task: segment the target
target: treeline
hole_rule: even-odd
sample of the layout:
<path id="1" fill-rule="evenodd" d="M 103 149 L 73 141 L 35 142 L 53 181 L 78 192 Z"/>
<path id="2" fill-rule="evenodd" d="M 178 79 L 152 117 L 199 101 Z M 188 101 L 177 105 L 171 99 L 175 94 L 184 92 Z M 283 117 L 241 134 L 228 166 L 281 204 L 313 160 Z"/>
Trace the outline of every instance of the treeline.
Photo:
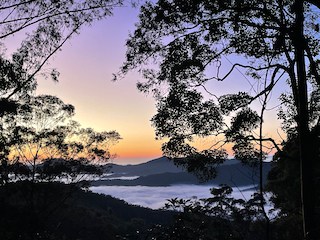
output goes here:
<path id="1" fill-rule="evenodd" d="M 49 240 L 74 239 L 92 240 L 93 239 L 120 239 L 128 234 L 135 234 L 138 230 L 143 231 L 155 224 L 167 224 L 171 222 L 174 213 L 167 211 L 158 211 L 130 205 L 123 201 L 107 196 L 92 193 L 74 184 L 68 184 L 48 182 L 44 182 L 33 185 L 28 180 L 15 183 L 10 183 L 0 188 L 0 207 L 1 211 L 0 228 L 0 239 L 13 240 L 20 239 L 26 240 L 45 239 Z"/>

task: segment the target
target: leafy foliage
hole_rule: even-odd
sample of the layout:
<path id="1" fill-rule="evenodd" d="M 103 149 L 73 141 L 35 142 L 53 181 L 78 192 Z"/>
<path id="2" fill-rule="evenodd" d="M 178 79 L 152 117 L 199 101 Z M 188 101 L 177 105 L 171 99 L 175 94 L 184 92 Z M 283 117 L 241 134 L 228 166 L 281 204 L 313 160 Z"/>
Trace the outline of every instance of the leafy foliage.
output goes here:
<path id="1" fill-rule="evenodd" d="M 223 113 L 226 114 L 228 114 L 241 108 L 245 106 L 248 106 L 251 100 L 251 97 L 247 94 L 249 93 L 241 92 L 237 93 L 239 94 L 229 94 L 221 96 L 218 100 Z"/>
<path id="2" fill-rule="evenodd" d="M 180 136 L 184 138 L 190 138 L 194 135 L 206 136 L 215 132 L 221 129 L 222 120 L 219 109 L 213 101 L 202 101 L 203 98 L 200 93 L 193 90 L 189 90 L 186 86 L 178 84 L 165 98 L 160 100 L 157 107 L 158 113 L 152 119 L 153 122 L 156 129 L 156 133 L 158 137 L 171 137 Z"/>
<path id="3" fill-rule="evenodd" d="M 261 120 L 255 112 L 250 109 L 250 104 L 265 94 L 269 94 L 280 81 L 288 78 L 292 89 L 294 106 L 297 107 L 297 76 L 293 64 L 298 60 L 294 58 L 296 32 L 291 32 L 295 27 L 295 5 L 293 1 L 230 1 L 223 3 L 219 1 L 184 1 L 162 0 L 155 3 L 149 2 L 142 6 L 136 30 L 127 41 L 127 51 L 126 60 L 121 69 L 120 76 L 135 68 L 139 69 L 147 81 L 139 83 L 138 88 L 144 92 L 153 91 L 158 102 L 157 107 L 157 113 L 152 120 L 158 138 L 169 138 L 169 142 L 164 146 L 165 154 L 174 156 L 181 155 L 185 149 L 186 156 L 196 150 L 189 146 L 185 140 L 191 141 L 193 137 L 217 135 L 225 133 L 227 137 L 226 142 L 234 142 L 240 138 L 248 142 L 258 140 L 251 136 Z M 228 79 L 235 70 L 242 71 L 239 69 L 245 69 L 247 77 L 261 85 L 254 95 L 245 92 L 231 93 L 219 96 L 209 93 L 216 98 L 204 100 L 204 96 L 207 91 L 206 85 L 212 80 L 222 81 Z M 315 4 L 314 1 L 305 1 L 305 19 L 306 25 L 305 38 L 310 66 L 310 78 L 316 83 L 318 78 L 315 69 L 319 49 L 318 42 L 319 33 L 312 23 L 320 17 L 310 4 Z M 245 63 L 236 62 L 225 74 L 220 69 L 221 57 L 236 55 Z M 231 116 L 231 126 L 226 126 L 227 120 L 226 116 Z M 173 142 L 178 153 L 174 153 Z M 214 70 L 216 62 L 219 66 Z M 316 94 L 312 99 L 317 99 Z M 181 147 L 177 146 L 180 141 Z"/>
<path id="4" fill-rule="evenodd" d="M 7 39 L 14 34 L 26 34 L 26 37 L 21 41 L 21 45 L 13 56 L 12 61 L 25 69 L 26 75 L 16 79 L 22 83 L 15 87 L 12 92 L 7 91 L 6 94 L 10 98 L 32 84 L 35 76 L 40 72 L 45 64 L 64 44 L 69 39 L 76 34 L 85 26 L 89 26 L 95 21 L 103 19 L 111 15 L 114 7 L 122 5 L 122 1 L 118 0 L 102 1 L 98 0 L 86 1 L 82 0 L 74 1 L 63 0 L 59 1 L 44 0 L 46 1 L 34 0 L 28 1 L 10 0 L 6 0 L 1 3 L 0 14 L 0 44 L 5 46 Z M 58 80 L 59 73 L 55 68 L 48 74 L 54 80 Z M 43 75 L 46 72 L 42 71 Z"/>
<path id="5" fill-rule="evenodd" d="M 313 231 L 315 224 L 313 204 L 312 182 L 318 177 L 313 174 L 313 161 L 320 158 L 311 145 L 311 127 L 319 122 L 319 115 L 314 111 L 319 102 L 318 89 L 320 85 L 319 52 L 319 13 L 320 5 L 318 1 L 310 0 L 298 1 L 278 0 L 205 1 L 160 0 L 156 2 L 147 2 L 142 6 L 135 32 L 128 38 L 126 58 L 119 75 L 124 74 L 133 69 L 139 69 L 146 81 L 138 84 L 139 89 L 145 92 L 152 92 L 158 102 L 156 115 L 152 120 L 156 130 L 156 135 L 161 138 L 168 138 L 168 142 L 163 145 L 163 150 L 169 157 L 194 156 L 200 151 L 188 143 L 197 137 L 225 135 L 225 142 L 232 142 L 236 157 L 245 161 L 258 159 L 263 160 L 264 150 L 270 150 L 261 143 L 267 141 L 271 142 L 277 150 L 281 150 L 277 142 L 270 138 L 264 138 L 262 129 L 263 117 L 269 98 L 277 87 L 282 89 L 287 80 L 292 96 L 290 100 L 283 94 L 279 116 L 283 118 L 287 117 L 287 107 L 291 116 L 285 122 L 287 131 L 296 125 L 299 139 L 301 173 L 299 178 L 302 186 L 302 204 L 305 229 L 304 238 L 317 239 Z M 245 78 L 258 86 L 253 93 L 229 93 L 219 97 L 207 90 L 211 80 L 223 81 L 232 77 L 232 73 L 237 70 L 244 73 Z M 234 57 L 236 61 L 229 70 L 221 71 L 221 57 Z M 251 109 L 251 102 L 261 102 L 260 115 Z M 309 102 L 307 89 L 310 84 L 315 84 L 317 91 L 313 92 Z M 224 144 L 213 144 L 220 150 Z M 257 143 L 260 147 L 259 152 L 256 148 Z M 254 131 L 260 128 L 259 134 Z M 262 182 L 260 192 L 262 196 Z"/>
<path id="6" fill-rule="evenodd" d="M 80 175 L 101 173 L 97 164 L 105 163 L 112 156 L 108 149 L 122 138 L 116 131 L 104 132 L 97 132 L 90 128 L 84 129 L 70 118 L 74 115 L 74 106 L 65 103 L 57 97 L 46 95 L 40 95 L 29 99 L 18 107 L 17 113 L 4 115 L 1 119 L 2 129 L 1 135 L 4 142 L 2 144 L 6 150 L 4 153 L 3 160 L 8 162 L 4 168 L 1 175 L 4 181 L 8 181 L 9 174 L 13 174 L 11 180 L 24 179 L 31 179 L 34 181 L 39 181 L 48 180 L 52 181 L 64 179 L 71 181 L 76 181 Z"/>
<path id="7" fill-rule="evenodd" d="M 228 156 L 227 152 L 224 150 L 220 150 L 215 149 L 211 150 L 204 150 L 200 152 L 198 152 L 194 151 L 183 158 L 175 158 L 173 159 L 176 165 L 183 166 L 187 171 L 196 175 L 199 180 L 203 181 L 207 181 L 216 177 L 217 174 L 216 167 L 224 161 Z M 183 154 L 187 154 L 186 150 Z"/>
<path id="8" fill-rule="evenodd" d="M 295 23 L 293 1 L 243 1 L 239 2 L 203 1 L 180 1 L 162 0 L 155 3 L 148 2 L 141 7 L 140 21 L 135 31 L 127 41 L 127 51 L 126 60 L 121 69 L 120 76 L 135 68 L 139 69 L 145 78 L 147 82 L 140 82 L 137 87 L 144 92 L 154 92 L 157 102 L 157 114 L 151 119 L 156 130 L 156 136 L 160 138 L 170 138 L 163 146 L 164 154 L 170 157 L 192 156 L 198 150 L 189 144 L 195 137 L 218 136 L 225 136 L 224 142 L 233 142 L 236 157 L 245 161 L 251 157 L 256 158 L 258 152 L 253 143 L 258 140 L 254 135 L 262 120 L 255 111 L 251 109 L 251 103 L 270 93 L 278 82 L 283 79 L 285 74 L 290 80 L 294 89 L 295 77 L 294 66 L 289 64 L 295 61 L 291 53 L 295 50 L 291 47 L 294 40 L 290 32 Z M 246 76 L 261 86 L 254 95 L 244 92 L 230 93 L 217 97 L 206 89 L 211 80 L 223 81 L 231 77 L 233 72 L 244 68 Z M 236 62 L 225 74 L 220 71 L 221 57 L 236 55 L 249 64 Z M 315 53 L 317 47 L 314 41 L 318 34 L 311 28 L 306 37 L 310 43 L 310 52 Z M 306 21 L 319 18 L 318 14 L 311 11 L 308 5 L 305 10 L 310 15 Z M 217 144 L 219 149 L 223 144 Z"/>
<path id="9" fill-rule="evenodd" d="M 158 225 L 144 233 L 138 233 L 139 239 L 168 239 L 172 240 L 177 239 L 229 239 L 236 240 L 261 239 L 263 236 L 261 230 L 261 219 L 264 218 L 259 209 L 259 196 L 254 194 L 250 200 L 237 199 L 231 198 L 232 188 L 224 185 L 217 188 L 211 188 L 212 197 L 204 199 L 189 199 L 187 200 L 174 198 L 169 200 L 165 208 L 178 212 L 174 223 L 169 226 L 164 226 Z"/>
<path id="10" fill-rule="evenodd" d="M 21 88 L 19 92 L 18 91 L 16 95 L 19 97 L 24 98 L 28 95 L 27 94 L 34 90 L 36 86 L 35 79 L 28 74 L 26 70 L 23 66 L 23 63 L 18 60 L 14 55 L 12 61 L 6 60 L 2 55 L 0 58 L 0 78 L 1 76 L 0 93 L 1 101 L 10 101 L 6 97 L 10 94 L 16 89 L 20 87 L 28 78 L 30 80 L 25 84 L 24 88 Z M 3 103 L 1 106 L 5 106 Z"/>
<path id="11" fill-rule="evenodd" d="M 279 224 L 282 224 L 288 228 L 288 227 L 293 221 L 301 224 L 302 219 L 302 215 L 300 207 L 301 205 L 301 199 L 300 194 L 301 188 L 298 176 L 300 171 L 299 155 L 298 140 L 296 135 L 291 135 L 291 137 L 288 141 L 284 143 L 283 152 L 278 152 L 273 158 L 273 166 L 268 176 L 267 189 L 273 193 L 272 200 L 276 208 L 280 210 L 279 215 Z M 318 192 L 320 181 L 319 182 L 320 170 L 319 162 L 316 157 L 314 160 L 314 168 L 312 173 L 316 178 L 313 191 L 315 202 L 315 216 L 318 217 L 320 216 L 319 208 L 320 204 L 319 191 Z M 311 142 L 314 144 L 316 153 L 319 157 L 320 149 L 320 144 L 319 140 L 320 132 L 320 125 L 314 126 L 311 131 Z M 287 229 L 282 231 L 288 231 L 287 234 L 293 235 L 298 234 L 295 229 L 291 234 Z M 316 226 L 317 233 L 319 233 L 320 229 Z"/>

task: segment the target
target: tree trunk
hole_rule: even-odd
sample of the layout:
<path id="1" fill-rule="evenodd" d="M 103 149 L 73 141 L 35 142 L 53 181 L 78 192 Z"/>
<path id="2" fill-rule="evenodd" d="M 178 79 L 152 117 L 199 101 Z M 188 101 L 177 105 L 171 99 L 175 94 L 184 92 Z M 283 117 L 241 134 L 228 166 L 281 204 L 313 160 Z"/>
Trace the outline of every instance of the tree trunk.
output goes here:
<path id="1" fill-rule="evenodd" d="M 315 219 L 314 212 L 315 208 L 314 204 L 313 187 L 313 165 L 314 157 L 312 153 L 312 143 L 310 143 L 309 115 L 308 106 L 307 84 L 306 67 L 304 53 L 306 41 L 304 38 L 304 26 L 303 28 L 304 19 L 303 12 L 304 14 L 303 0 L 295 0 L 295 11 L 296 19 L 294 33 L 294 40 L 296 67 L 298 91 L 298 100 L 297 104 L 298 116 L 297 120 L 298 128 L 299 145 L 300 155 L 300 174 L 301 192 L 302 212 L 304 236 L 305 240 L 316 240 L 315 231 Z"/>

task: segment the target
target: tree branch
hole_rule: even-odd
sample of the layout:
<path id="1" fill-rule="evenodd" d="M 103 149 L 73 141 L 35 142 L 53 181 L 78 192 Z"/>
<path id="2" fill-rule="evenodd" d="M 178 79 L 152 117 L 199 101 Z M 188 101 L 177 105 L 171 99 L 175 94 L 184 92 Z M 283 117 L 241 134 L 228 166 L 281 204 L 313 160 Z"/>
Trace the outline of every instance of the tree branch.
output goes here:
<path id="1" fill-rule="evenodd" d="M 305 1 L 315 6 L 320 9 L 320 1 L 318 0 L 307 0 Z"/>
<path id="2" fill-rule="evenodd" d="M 226 79 L 233 71 L 237 66 L 244 68 L 253 69 L 251 70 L 259 71 L 266 70 L 271 68 L 275 68 L 279 70 L 282 69 L 286 71 L 288 70 L 287 67 L 284 66 L 280 64 L 276 64 L 263 67 L 258 68 L 251 66 L 247 65 L 243 65 L 239 63 L 235 63 L 226 75 L 222 78 L 217 78 L 218 81 L 222 81 Z"/>
<path id="3" fill-rule="evenodd" d="M 253 141 L 270 141 L 274 146 L 277 150 L 277 151 L 282 152 L 281 147 L 280 149 L 279 144 L 277 144 L 273 138 L 257 138 L 252 135 L 249 136 L 245 138 L 248 140 Z"/>
<path id="4" fill-rule="evenodd" d="M 27 1 L 22 1 L 16 4 L 13 4 L 8 6 L 0 7 L 0 11 L 3 10 L 4 10 L 17 7 L 21 5 L 27 4 L 37 1 L 35 0 L 31 0 Z"/>
<path id="5" fill-rule="evenodd" d="M 15 33 L 20 31 L 39 22 L 43 21 L 46 19 L 47 19 L 58 16 L 67 14 L 80 12 L 93 10 L 96 9 L 101 8 L 101 6 L 93 6 L 93 7 L 81 9 L 67 11 L 63 12 L 59 12 L 51 15 L 47 15 L 34 21 L 27 24 L 23 24 L 23 25 L 5 34 L 0 36 L 0 39 L 4 38 Z M 0 23 L 1 24 L 5 24 L 19 20 L 27 20 L 37 18 L 38 16 L 33 16 L 35 17 L 31 17 L 18 19 L 11 20 L 4 23 Z M 38 15 L 40 16 L 42 15 Z M 111 15 L 111 12 L 110 13 Z"/>
<path id="6" fill-rule="evenodd" d="M 279 80 L 279 78 L 276 82 L 275 79 L 276 75 L 281 68 L 278 66 L 277 66 L 272 75 L 270 83 L 266 88 L 256 95 L 257 96 L 252 97 L 251 102 L 263 95 L 272 90 L 273 88 Z"/>
<path id="7" fill-rule="evenodd" d="M 6 99 L 10 99 L 13 95 L 20 91 L 26 84 L 32 81 L 32 80 L 35 76 L 42 68 L 51 57 L 56 53 L 71 36 L 79 29 L 82 24 L 80 24 L 80 25 L 73 29 L 65 39 L 49 54 L 38 67 L 28 78 L 26 81 L 22 82 L 19 86 L 14 89 L 12 93 L 7 96 Z"/>

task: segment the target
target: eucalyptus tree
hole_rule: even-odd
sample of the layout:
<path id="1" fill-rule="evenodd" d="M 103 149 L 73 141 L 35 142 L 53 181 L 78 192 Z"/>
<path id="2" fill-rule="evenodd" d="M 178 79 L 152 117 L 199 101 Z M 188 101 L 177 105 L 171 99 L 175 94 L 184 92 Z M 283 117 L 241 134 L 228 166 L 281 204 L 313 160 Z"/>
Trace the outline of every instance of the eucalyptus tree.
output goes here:
<path id="1" fill-rule="evenodd" d="M 283 87 L 282 82 L 288 81 L 296 114 L 294 123 L 298 133 L 301 171 L 300 178 L 304 235 L 305 239 L 316 239 L 316 232 L 313 184 L 315 177 L 313 171 L 314 162 L 317 157 L 310 141 L 310 129 L 315 121 L 310 118 L 307 89 L 310 82 L 320 85 L 319 68 L 319 20 L 320 2 L 315 0 L 282 0 L 200 1 L 160 0 L 156 2 L 147 2 L 142 6 L 136 29 L 127 42 L 126 60 L 118 76 L 137 68 L 143 75 L 146 80 L 137 84 L 142 92 L 152 92 L 158 101 L 157 106 L 158 112 L 152 119 L 158 138 L 170 138 L 163 146 L 164 153 L 173 157 L 190 156 L 208 160 L 211 165 L 220 162 L 225 156 L 225 150 L 208 150 L 200 152 L 188 143 L 195 136 L 204 136 L 224 134 L 227 142 L 234 142 L 235 154 L 242 158 L 253 158 L 258 155 L 254 145 L 255 141 L 263 142 L 270 141 L 278 151 L 281 150 L 273 139 L 251 134 L 257 127 L 261 126 L 263 111 L 259 114 L 250 108 L 255 101 L 263 101 L 262 108 L 266 107 L 267 100 L 276 89 Z M 213 92 L 208 93 L 213 97 L 208 99 L 207 88 L 211 81 L 223 81 L 231 77 L 234 71 L 245 71 L 246 78 L 260 84 L 254 93 L 243 92 L 233 93 L 217 96 Z M 235 59 L 230 69 L 222 71 L 221 63 L 223 57 Z M 225 124 L 225 116 L 231 117 L 230 125 Z M 198 161 L 201 166 L 205 165 L 202 161 Z"/>
<path id="2" fill-rule="evenodd" d="M 43 67 L 54 54 L 58 52 L 65 43 L 73 36 L 80 33 L 80 31 L 83 27 L 92 25 L 96 21 L 102 20 L 112 15 L 112 10 L 116 7 L 122 6 L 122 0 L 108 0 L 104 1 L 98 0 L 87 1 L 83 0 L 72 1 L 66 0 L 61 0 L 57 1 L 53 0 L 5 0 L 0 2 L 0 34 L 1 58 L 3 58 L 3 49 L 6 49 L 6 44 L 14 39 L 21 39 L 16 52 L 12 56 L 11 65 L 17 66 L 13 71 L 9 65 L 8 60 L 1 60 L 1 73 L 11 71 L 19 75 L 15 77 L 11 75 L 7 78 L 2 76 L 1 83 L 13 82 L 9 85 L 1 85 L 1 106 L 5 106 L 6 101 L 17 97 L 32 85 L 34 88 L 35 77 L 41 73 L 51 77 L 54 80 L 58 80 L 59 73 L 55 68 L 49 73 L 41 71 Z M 24 71 L 18 71 L 21 67 Z"/>
<path id="3" fill-rule="evenodd" d="M 10 146 L 6 145 L 10 137 L 8 131 L 4 131 L 4 129 L 9 129 L 12 124 L 11 117 L 17 113 L 17 109 L 19 105 L 18 100 L 27 100 L 31 92 L 35 89 L 36 85 L 34 78 L 31 78 L 21 91 L 15 94 L 15 100 L 5 98 L 5 95 L 17 88 L 29 77 L 26 71 L 20 63 L 15 60 L 11 61 L 4 59 L 1 55 L 0 60 L 0 77 L 1 81 L 0 88 L 0 116 L 5 121 L 1 121 L 0 128 L 1 132 L 0 145 L 0 153 L 1 165 L 7 165 L 7 158 L 9 151 Z"/>
<path id="4" fill-rule="evenodd" d="M 2 126 L 1 136 L 7 149 L 7 161 L 6 174 L 2 173 L 2 178 L 7 181 L 14 180 L 30 180 L 33 182 L 44 181 L 61 181 L 64 179 L 72 182 L 77 181 L 85 174 L 96 174 L 101 173 L 100 165 L 111 159 L 110 147 L 121 139 L 120 135 L 115 131 L 96 132 L 91 128 L 81 128 L 81 125 L 71 119 L 74 114 L 74 108 L 71 104 L 66 104 L 60 99 L 54 96 L 46 95 L 41 95 L 31 98 L 18 106 L 16 114 L 6 114 L 0 118 Z M 7 176 L 11 174 L 11 179 Z"/>
<path id="5" fill-rule="evenodd" d="M 281 99 L 282 105 L 279 110 L 278 115 L 282 122 L 282 129 L 287 133 L 287 138 L 282 145 L 282 151 L 278 151 L 273 157 L 272 167 L 268 175 L 267 188 L 272 194 L 272 201 L 275 207 L 279 210 L 278 213 L 279 225 L 286 226 L 283 232 L 287 237 L 299 239 L 302 238 L 301 233 L 296 232 L 302 228 L 300 227 L 291 228 L 290 226 L 295 225 L 294 222 L 299 222 L 301 217 L 301 201 L 300 194 L 301 188 L 298 176 L 300 171 L 299 154 L 299 145 L 297 129 L 295 121 L 297 113 L 297 111 L 293 103 L 293 98 L 291 94 L 282 94 Z M 320 150 L 320 120 L 319 116 L 320 112 L 320 91 L 319 86 L 312 84 L 309 89 L 309 95 L 310 123 L 309 122 L 310 130 L 310 142 L 312 142 L 315 153 L 319 156 Z M 316 207 L 320 206 L 320 195 L 318 190 L 320 182 L 318 177 L 316 178 L 314 184 L 314 199 Z M 319 176 L 320 172 L 320 161 L 317 159 L 314 163 L 314 176 Z"/>
<path id="6" fill-rule="evenodd" d="M 57 82 L 59 73 L 55 68 L 49 73 L 42 71 L 45 65 L 61 48 L 70 38 L 79 33 L 83 27 L 92 25 L 96 21 L 102 20 L 112 15 L 112 10 L 116 7 L 122 6 L 122 0 L 109 0 L 103 1 L 97 0 L 87 1 L 81 0 L 73 1 L 63 0 L 59 1 L 45 0 L 30 0 L 26 1 L 14 0 L 5 0 L 0 2 L 0 43 L 1 47 L 0 62 L 0 115 L 3 116 L 9 113 L 11 118 L 21 103 L 28 100 L 36 88 L 37 84 L 36 78 L 41 74 L 51 78 Z M 0 145 L 1 163 L 6 165 L 9 146 L 7 147 L 5 138 L 2 138 Z M 18 39 L 16 52 L 13 53 L 11 59 L 7 58 L 5 51 L 7 44 L 11 43 L 13 39 Z"/>

